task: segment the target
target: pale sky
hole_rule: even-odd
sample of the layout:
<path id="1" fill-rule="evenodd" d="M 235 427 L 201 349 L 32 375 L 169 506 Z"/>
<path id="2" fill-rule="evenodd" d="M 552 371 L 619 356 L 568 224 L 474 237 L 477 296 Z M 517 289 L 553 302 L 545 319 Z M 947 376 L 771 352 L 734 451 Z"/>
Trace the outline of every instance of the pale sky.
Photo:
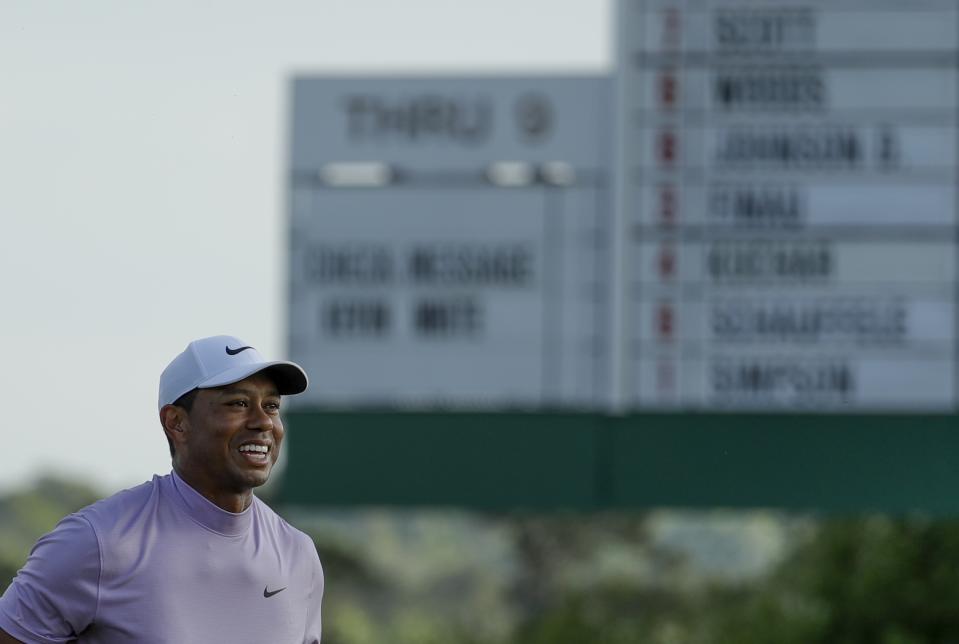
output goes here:
<path id="1" fill-rule="evenodd" d="M 240 336 L 271 357 L 285 353 L 286 247 L 283 179 L 287 147 L 288 80 L 293 74 L 484 73 L 522 74 L 607 71 L 611 64 L 611 0 L 374 0 L 239 2 L 235 0 L 146 2 L 5 0 L 0 6 L 0 193 L 4 363 L 0 383 L 7 405 L 2 432 L 10 458 L 0 472 L 0 492 L 26 484 L 43 472 L 81 477 L 108 493 L 170 470 L 168 452 L 157 418 L 156 395 L 159 372 L 194 337 L 224 333 Z"/>

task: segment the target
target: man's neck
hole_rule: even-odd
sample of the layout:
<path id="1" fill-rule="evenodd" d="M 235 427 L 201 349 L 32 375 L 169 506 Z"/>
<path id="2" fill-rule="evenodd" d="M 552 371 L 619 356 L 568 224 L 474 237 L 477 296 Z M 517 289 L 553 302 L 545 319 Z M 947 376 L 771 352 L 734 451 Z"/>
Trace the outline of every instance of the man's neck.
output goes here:
<path id="1" fill-rule="evenodd" d="M 178 476 L 194 490 L 218 507 L 228 512 L 235 513 L 243 512 L 252 502 L 253 497 L 252 490 L 230 491 L 219 489 L 210 481 L 206 481 L 200 476 L 180 468 L 174 463 L 174 469 Z"/>

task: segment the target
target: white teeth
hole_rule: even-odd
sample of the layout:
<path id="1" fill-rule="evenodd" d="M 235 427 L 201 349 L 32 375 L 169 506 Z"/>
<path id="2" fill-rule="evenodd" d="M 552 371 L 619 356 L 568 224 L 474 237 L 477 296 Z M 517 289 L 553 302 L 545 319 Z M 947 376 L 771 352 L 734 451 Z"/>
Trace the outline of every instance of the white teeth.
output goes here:
<path id="1" fill-rule="evenodd" d="M 267 446 L 263 445 L 246 444 L 240 446 L 239 449 L 240 452 L 247 452 L 266 453 L 270 450 Z"/>

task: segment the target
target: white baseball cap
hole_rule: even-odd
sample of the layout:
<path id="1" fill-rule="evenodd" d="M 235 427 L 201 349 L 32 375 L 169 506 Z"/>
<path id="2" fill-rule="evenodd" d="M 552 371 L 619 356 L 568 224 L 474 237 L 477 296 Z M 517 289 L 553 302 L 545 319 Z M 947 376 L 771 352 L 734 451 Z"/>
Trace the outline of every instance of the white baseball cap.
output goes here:
<path id="1" fill-rule="evenodd" d="M 302 393 L 308 387 L 308 379 L 304 370 L 297 364 L 287 361 L 266 361 L 256 349 L 234 336 L 221 335 L 203 338 L 190 342 L 184 351 L 175 357 L 161 373 L 159 385 L 159 408 L 176 401 L 179 397 L 195 388 L 212 388 L 237 382 L 253 374 L 266 370 L 274 381 L 281 395 Z"/>

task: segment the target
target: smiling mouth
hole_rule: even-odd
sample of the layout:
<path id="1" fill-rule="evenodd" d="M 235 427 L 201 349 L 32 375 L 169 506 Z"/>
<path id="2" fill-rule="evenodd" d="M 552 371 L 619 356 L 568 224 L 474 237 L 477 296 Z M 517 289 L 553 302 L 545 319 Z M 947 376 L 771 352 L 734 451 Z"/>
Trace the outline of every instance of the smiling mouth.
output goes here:
<path id="1" fill-rule="evenodd" d="M 246 462 L 255 465 L 267 465 L 270 461 L 270 454 L 272 450 L 272 446 L 252 443 L 246 443 L 239 446 L 237 449 Z"/>

